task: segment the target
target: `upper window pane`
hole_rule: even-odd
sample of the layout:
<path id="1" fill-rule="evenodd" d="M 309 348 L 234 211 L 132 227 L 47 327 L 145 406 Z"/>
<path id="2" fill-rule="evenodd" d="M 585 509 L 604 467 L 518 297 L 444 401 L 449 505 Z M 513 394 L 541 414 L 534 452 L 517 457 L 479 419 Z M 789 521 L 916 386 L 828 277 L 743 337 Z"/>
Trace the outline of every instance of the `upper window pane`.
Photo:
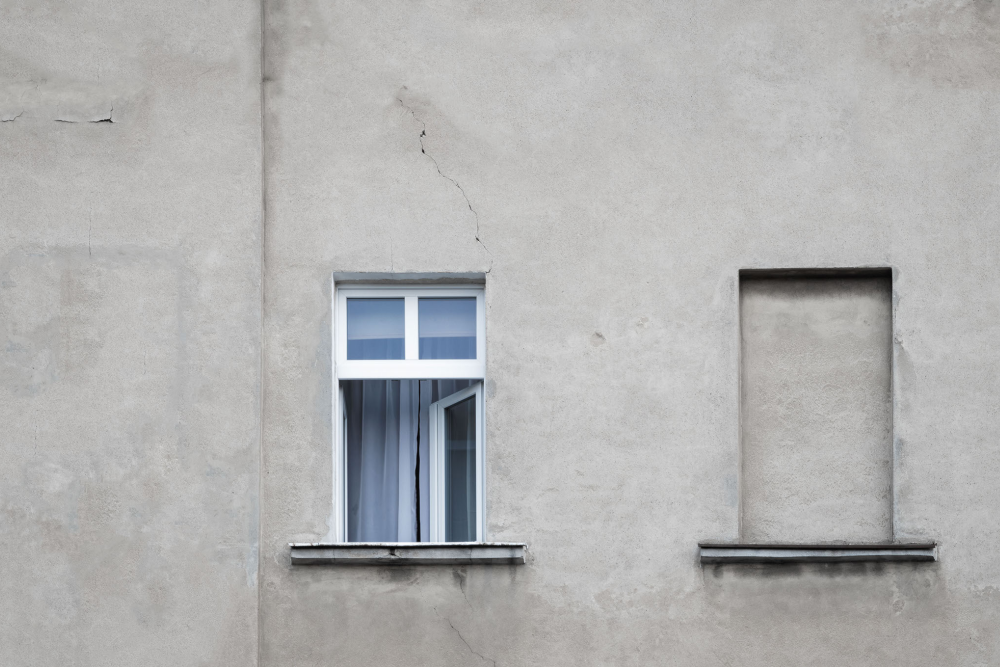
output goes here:
<path id="1" fill-rule="evenodd" d="M 404 298 L 347 298 L 347 360 L 404 360 Z"/>
<path id="2" fill-rule="evenodd" d="M 419 298 L 419 359 L 475 359 L 477 343 L 476 338 L 476 298 Z"/>

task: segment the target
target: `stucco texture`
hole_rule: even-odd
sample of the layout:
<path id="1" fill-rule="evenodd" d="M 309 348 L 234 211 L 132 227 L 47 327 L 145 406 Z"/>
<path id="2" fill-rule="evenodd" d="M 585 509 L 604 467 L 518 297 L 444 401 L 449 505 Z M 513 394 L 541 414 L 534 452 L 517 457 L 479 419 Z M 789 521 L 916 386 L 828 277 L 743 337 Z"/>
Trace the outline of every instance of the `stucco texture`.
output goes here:
<path id="1" fill-rule="evenodd" d="M 993 342 L 1000 333 L 1000 180 L 1000 6 L 992 2 L 459 3 L 357 2 L 268 1 L 265 174 L 267 195 L 262 633 L 262 665 L 297 665 L 980 665 L 1000 663 L 996 552 L 1000 544 L 996 397 L 1000 359 Z M 292 568 L 286 543 L 322 539 L 330 532 L 330 275 L 336 271 L 487 272 L 487 538 L 529 543 L 525 567 Z M 700 567 L 696 542 L 739 539 L 739 268 L 890 266 L 894 273 L 894 441 L 896 538 L 940 540 L 938 564 Z"/>
<path id="2" fill-rule="evenodd" d="M 757 279 L 740 276 L 741 493 L 741 540 L 751 543 L 892 542 L 892 514 L 891 277 L 784 277 Z"/>
<path id="3" fill-rule="evenodd" d="M 833 2 L 355 2 L 307 0 L 137 2 L 12 0 L 0 10 L 0 665 L 337 665 L 992 665 L 1000 663 L 999 449 L 1000 326 L 1000 5 L 993 0 Z M 501 567 L 292 567 L 287 543 L 327 539 L 331 530 L 331 276 L 336 272 L 486 273 L 486 538 L 529 543 L 527 564 Z M 697 542 L 739 540 L 741 496 L 739 269 L 883 266 L 892 269 L 892 522 L 898 540 L 938 540 L 938 563 L 702 567 Z"/>
<path id="4" fill-rule="evenodd" d="M 259 422 L 260 218 L 259 7 L 243 2 L 60 2 L 14 0 L 0 4 L 0 398 L 0 663 L 6 667 L 46 665 L 248 665 L 256 662 Z"/>

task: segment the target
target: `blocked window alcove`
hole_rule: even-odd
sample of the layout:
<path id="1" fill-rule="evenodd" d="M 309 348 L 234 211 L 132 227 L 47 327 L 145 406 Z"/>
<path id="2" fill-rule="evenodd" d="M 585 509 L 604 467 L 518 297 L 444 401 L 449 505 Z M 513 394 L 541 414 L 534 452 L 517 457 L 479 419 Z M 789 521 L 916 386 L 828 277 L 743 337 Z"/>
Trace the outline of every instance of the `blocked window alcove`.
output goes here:
<path id="1" fill-rule="evenodd" d="M 892 279 L 890 269 L 850 270 L 744 271 L 740 273 L 741 518 L 739 544 L 701 544 L 703 562 L 786 562 L 855 560 L 934 560 L 934 543 L 896 543 L 893 529 L 892 392 Z"/>

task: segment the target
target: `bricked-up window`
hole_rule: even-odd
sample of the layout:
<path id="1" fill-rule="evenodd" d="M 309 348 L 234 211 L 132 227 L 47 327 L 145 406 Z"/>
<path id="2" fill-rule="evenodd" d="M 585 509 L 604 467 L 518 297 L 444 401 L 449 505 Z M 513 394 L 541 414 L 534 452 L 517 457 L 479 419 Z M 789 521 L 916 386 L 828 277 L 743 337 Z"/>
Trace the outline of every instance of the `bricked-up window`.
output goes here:
<path id="1" fill-rule="evenodd" d="M 479 286 L 348 286 L 338 288 L 336 296 L 334 367 L 338 421 L 335 448 L 335 481 L 339 540 L 349 542 L 483 542 L 483 433 L 485 358 L 483 287 Z"/>
<path id="2" fill-rule="evenodd" d="M 740 278 L 742 485 L 741 539 L 746 542 L 880 542 L 892 539 L 892 397 L 891 393 L 892 287 L 889 270 L 831 272 L 742 272 Z"/>

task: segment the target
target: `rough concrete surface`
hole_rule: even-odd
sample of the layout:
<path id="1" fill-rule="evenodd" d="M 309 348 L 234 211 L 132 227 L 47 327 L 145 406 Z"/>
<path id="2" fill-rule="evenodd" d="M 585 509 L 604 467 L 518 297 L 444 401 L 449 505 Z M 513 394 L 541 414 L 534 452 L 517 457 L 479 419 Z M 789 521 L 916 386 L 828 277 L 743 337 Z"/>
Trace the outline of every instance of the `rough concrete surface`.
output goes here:
<path id="1" fill-rule="evenodd" d="M 256 663 L 259 421 L 260 239 L 259 7 L 245 2 L 58 2 L 14 0 L 0 4 L 0 260 L 0 663 L 6 667 L 45 665 L 229 665 L 242 667 Z"/>
<path id="2" fill-rule="evenodd" d="M 748 542 L 883 542 L 892 540 L 891 510 L 892 504 L 891 277 L 740 278 L 741 355 L 741 538 Z"/>
<path id="3" fill-rule="evenodd" d="M 266 167 L 267 195 L 262 641 L 264 665 L 844 665 L 982 665 L 1000 662 L 999 576 L 990 555 L 999 545 L 996 432 L 1000 320 L 1000 175 L 1000 7 L 992 2 L 534 3 L 287 2 L 267 2 Z M 363 569 L 292 567 L 286 543 L 321 540 L 330 529 L 330 281 L 333 271 L 487 271 L 487 540 L 527 542 L 528 564 L 518 567 Z M 697 541 L 738 539 L 739 471 L 739 268 L 886 266 L 894 268 L 896 537 L 941 541 L 940 563 L 700 567 Z"/>
<path id="4" fill-rule="evenodd" d="M 332 665 L 990 665 L 1000 663 L 999 487 L 1000 297 L 1000 4 L 991 0 L 842 2 L 369 2 L 265 0 L 262 77 L 260 3 L 13 0 L 0 7 L 0 337 L 0 665 Z M 293 568 L 287 543 L 324 541 L 331 531 L 331 275 L 364 272 L 487 272 L 486 538 L 529 545 L 525 566 Z M 738 540 L 740 483 L 739 268 L 885 266 L 893 268 L 893 519 L 898 540 L 940 542 L 938 563 L 700 566 L 697 542 Z"/>

